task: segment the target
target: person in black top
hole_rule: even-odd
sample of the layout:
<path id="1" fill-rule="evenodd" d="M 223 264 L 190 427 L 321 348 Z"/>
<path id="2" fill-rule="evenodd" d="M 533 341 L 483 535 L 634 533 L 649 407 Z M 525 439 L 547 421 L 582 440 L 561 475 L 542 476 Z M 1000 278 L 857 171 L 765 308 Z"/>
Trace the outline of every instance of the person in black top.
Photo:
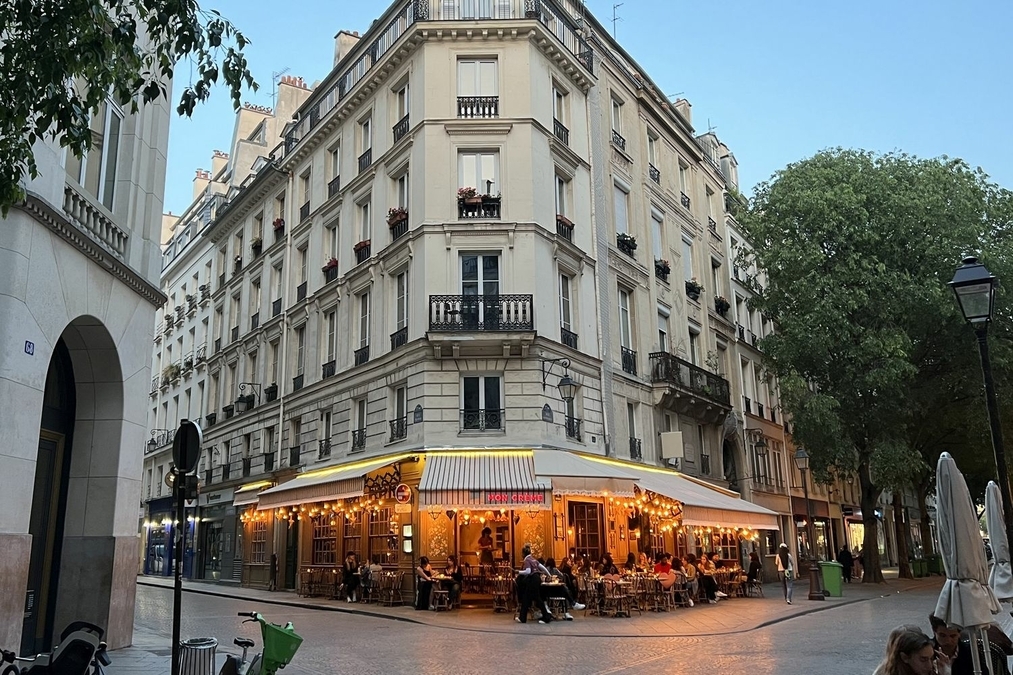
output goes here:
<path id="1" fill-rule="evenodd" d="M 852 578 L 852 572 L 854 565 L 854 557 L 845 544 L 838 553 L 836 559 L 843 567 L 842 573 L 844 582 L 850 583 Z"/>
<path id="2" fill-rule="evenodd" d="M 349 552 L 346 557 L 343 566 L 343 575 L 342 580 L 345 588 L 346 600 L 349 602 L 355 602 L 357 593 L 360 583 L 359 568 L 359 564 L 355 553 Z"/>
<path id="3" fill-rule="evenodd" d="M 619 571 L 613 561 L 611 553 L 606 552 L 602 557 L 601 562 L 598 567 L 599 567 L 598 572 L 600 576 L 612 575 L 619 576 Z"/>
<path id="4" fill-rule="evenodd" d="M 759 560 L 758 554 L 754 552 L 749 553 L 750 561 L 747 573 L 747 582 L 751 583 L 754 582 L 762 582 L 762 564 Z"/>
<path id="5" fill-rule="evenodd" d="M 449 599 L 452 605 L 459 600 L 463 584 L 463 573 L 458 564 L 455 556 L 451 555 L 447 559 L 447 563 L 444 573 L 452 579 L 449 590 Z"/>

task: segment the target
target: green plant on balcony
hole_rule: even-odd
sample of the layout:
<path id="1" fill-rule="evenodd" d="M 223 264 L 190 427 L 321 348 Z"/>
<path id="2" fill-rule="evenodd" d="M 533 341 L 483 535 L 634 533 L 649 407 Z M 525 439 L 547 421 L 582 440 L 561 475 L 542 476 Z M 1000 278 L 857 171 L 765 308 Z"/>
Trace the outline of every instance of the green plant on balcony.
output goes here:
<path id="1" fill-rule="evenodd" d="M 279 217 L 274 220 L 272 225 L 274 230 L 277 231 L 284 229 L 285 225 L 284 219 Z"/>
<path id="2" fill-rule="evenodd" d="M 458 189 L 457 194 L 458 201 L 467 204 L 480 204 L 482 201 L 482 197 L 478 195 L 477 190 L 473 187 L 462 187 Z"/>
<path id="3" fill-rule="evenodd" d="M 721 296 L 716 296 L 714 300 L 715 310 L 718 314 L 724 317 L 730 308 L 730 304 L 728 300 Z"/>
<path id="4" fill-rule="evenodd" d="M 263 246 L 263 242 L 261 237 L 256 237 L 251 240 L 251 249 L 255 255 L 259 255 L 262 251 Z"/>
<path id="5" fill-rule="evenodd" d="M 693 277 L 685 282 L 686 293 L 689 298 L 693 300 L 698 300 L 700 295 L 705 288 L 699 283 L 695 277 Z"/>
<path id="6" fill-rule="evenodd" d="M 617 245 L 621 248 L 627 249 L 631 251 L 635 251 L 637 247 L 637 242 L 634 236 L 627 233 L 619 233 L 617 236 Z"/>
<path id="7" fill-rule="evenodd" d="M 662 259 L 655 259 L 655 267 L 656 273 L 660 276 L 667 277 L 671 271 L 671 267 L 669 261 Z"/>
<path id="8" fill-rule="evenodd" d="M 179 379 L 181 372 L 181 364 L 171 364 L 164 367 L 162 372 L 163 378 L 171 381 Z"/>
<path id="9" fill-rule="evenodd" d="M 334 257 L 330 257 L 325 263 L 322 267 L 322 271 L 325 273 L 337 267 L 338 267 L 338 260 Z"/>
<path id="10" fill-rule="evenodd" d="M 387 215 L 387 220 L 389 227 L 393 227 L 408 218 L 408 210 L 399 206 L 390 208 Z"/>

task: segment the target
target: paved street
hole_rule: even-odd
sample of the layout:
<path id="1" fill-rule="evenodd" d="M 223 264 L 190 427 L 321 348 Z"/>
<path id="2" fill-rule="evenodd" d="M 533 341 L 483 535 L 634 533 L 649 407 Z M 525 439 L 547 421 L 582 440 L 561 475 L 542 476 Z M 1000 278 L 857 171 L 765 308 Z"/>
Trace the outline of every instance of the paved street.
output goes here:
<path id="1" fill-rule="evenodd" d="M 328 610 L 256 602 L 253 590 L 245 600 L 188 592 L 184 594 L 183 637 L 214 635 L 231 651 L 233 634 L 244 634 L 259 640 L 259 631 L 240 627 L 236 612 L 258 610 L 277 622 L 293 621 L 305 642 L 286 675 L 330 675 L 334 673 L 478 673 L 508 667 L 514 671 L 520 659 L 529 669 L 582 673 L 632 673 L 654 668 L 673 673 L 749 671 L 751 675 L 802 673 L 842 674 L 871 673 L 881 656 L 886 635 L 893 626 L 908 622 L 923 624 L 937 597 L 940 580 L 936 579 L 909 582 L 893 581 L 878 587 L 855 585 L 845 590 L 848 597 L 821 603 L 807 601 L 804 584 L 796 588 L 796 603 L 790 607 L 777 597 L 777 587 L 768 585 L 766 599 L 740 599 L 665 614 L 621 619 L 589 617 L 547 626 L 514 624 L 508 616 L 476 609 L 438 615 L 398 607 L 375 615 L 347 612 L 348 605 L 339 602 Z M 171 630 L 171 589 L 158 586 L 138 586 L 135 648 L 114 653 L 110 675 L 168 672 L 168 636 Z M 297 603 L 297 597 L 272 594 Z M 244 589 L 224 589 L 239 594 Z"/>

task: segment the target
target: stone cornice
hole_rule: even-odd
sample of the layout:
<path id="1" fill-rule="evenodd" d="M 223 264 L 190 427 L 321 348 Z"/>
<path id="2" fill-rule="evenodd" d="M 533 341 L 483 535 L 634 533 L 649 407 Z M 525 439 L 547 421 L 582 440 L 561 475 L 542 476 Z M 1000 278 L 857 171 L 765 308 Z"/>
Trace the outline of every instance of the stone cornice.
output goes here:
<path id="1" fill-rule="evenodd" d="M 78 227 L 63 213 L 54 207 L 37 194 L 29 191 L 24 202 L 13 207 L 24 212 L 59 236 L 65 241 L 103 268 L 156 308 L 162 307 L 167 301 L 167 296 L 156 286 L 150 283 L 133 269 L 93 241 L 91 237 Z"/>
<path id="2" fill-rule="evenodd" d="M 209 238 L 213 243 L 217 244 L 231 232 L 231 227 L 241 220 L 254 208 L 262 203 L 265 196 L 275 189 L 279 184 L 287 179 L 287 172 L 281 171 L 273 161 L 264 166 L 249 185 L 243 188 L 218 212 L 217 217 L 203 232 L 203 236 Z"/>

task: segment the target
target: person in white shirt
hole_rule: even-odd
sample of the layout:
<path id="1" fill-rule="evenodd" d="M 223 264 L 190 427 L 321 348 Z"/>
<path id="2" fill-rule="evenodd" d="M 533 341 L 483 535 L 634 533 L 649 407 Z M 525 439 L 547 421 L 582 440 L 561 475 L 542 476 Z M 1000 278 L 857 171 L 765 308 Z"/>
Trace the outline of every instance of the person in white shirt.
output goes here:
<path id="1" fill-rule="evenodd" d="M 782 581 L 784 592 L 784 596 L 787 604 L 792 604 L 793 582 L 795 575 L 795 567 L 794 560 L 789 551 L 786 543 L 781 543 L 776 556 L 778 575 Z"/>

